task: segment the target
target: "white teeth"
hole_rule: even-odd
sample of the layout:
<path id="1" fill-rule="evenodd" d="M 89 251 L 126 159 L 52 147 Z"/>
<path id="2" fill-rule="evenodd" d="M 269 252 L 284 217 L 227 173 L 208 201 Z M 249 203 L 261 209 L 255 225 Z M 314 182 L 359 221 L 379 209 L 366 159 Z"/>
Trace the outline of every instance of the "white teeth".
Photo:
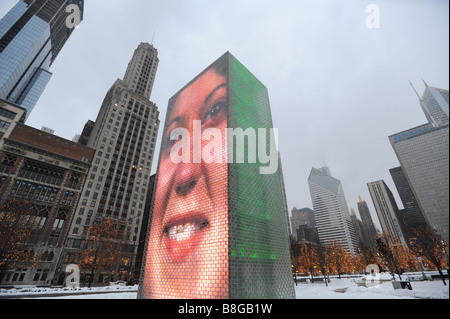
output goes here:
<path id="1" fill-rule="evenodd" d="M 192 236 L 199 230 L 199 226 L 198 223 L 191 223 L 193 222 L 181 225 L 176 225 L 169 228 L 166 233 L 169 238 L 177 241 L 181 241 L 189 239 Z"/>
<path id="2" fill-rule="evenodd" d="M 193 236 L 199 231 L 203 230 L 209 226 L 208 220 L 197 220 L 195 221 L 187 222 L 183 224 L 174 225 L 165 229 L 165 232 L 168 238 L 180 242 L 188 239 Z"/>

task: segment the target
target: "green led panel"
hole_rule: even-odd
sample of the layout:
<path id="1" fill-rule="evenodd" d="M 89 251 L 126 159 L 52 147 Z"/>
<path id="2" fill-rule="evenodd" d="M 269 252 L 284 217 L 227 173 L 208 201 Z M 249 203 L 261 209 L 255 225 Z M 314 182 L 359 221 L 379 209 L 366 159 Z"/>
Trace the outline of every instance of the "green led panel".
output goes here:
<path id="1" fill-rule="evenodd" d="M 287 298 L 294 298 L 286 222 L 279 172 L 265 175 L 261 174 L 260 167 L 265 165 L 258 163 L 229 163 L 229 195 L 230 243 L 230 297 L 239 299 L 246 298 L 264 298 L 268 299 Z M 229 61 L 229 95 L 230 103 L 228 123 L 229 127 L 246 129 L 252 128 L 256 131 L 260 128 L 273 129 L 271 112 L 267 88 L 236 59 L 231 54 L 227 54 Z M 275 143 L 267 132 L 267 145 Z"/>

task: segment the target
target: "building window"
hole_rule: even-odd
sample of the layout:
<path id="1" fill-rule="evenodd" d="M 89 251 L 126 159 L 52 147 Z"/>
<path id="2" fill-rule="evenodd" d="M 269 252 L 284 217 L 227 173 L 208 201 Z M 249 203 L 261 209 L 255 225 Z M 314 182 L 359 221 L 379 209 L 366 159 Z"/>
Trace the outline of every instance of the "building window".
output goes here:
<path id="1" fill-rule="evenodd" d="M 14 118 L 15 118 L 17 114 L 15 113 L 0 107 L 0 116 L 10 119 L 10 120 L 14 120 Z"/>
<path id="2" fill-rule="evenodd" d="M 12 170 L 16 162 L 17 158 L 17 156 L 12 156 L 14 155 L 7 154 L 1 162 L 0 165 L 0 172 L 3 173 L 9 174 Z"/>
<path id="3" fill-rule="evenodd" d="M 60 209 L 56 217 L 52 227 L 51 233 L 49 237 L 49 240 L 48 245 L 51 246 L 57 246 L 60 237 L 65 223 L 68 215 L 68 210 L 64 209 Z"/>
<path id="4" fill-rule="evenodd" d="M 81 174 L 73 173 L 72 173 L 68 183 L 68 188 L 74 189 L 78 189 L 78 185 L 81 179 Z"/>
<path id="5" fill-rule="evenodd" d="M 47 184 L 61 185 L 64 179 L 66 172 L 66 170 L 58 167 L 45 164 L 44 163 L 26 159 L 24 164 L 19 173 L 18 176 L 23 178 L 40 182 Z"/>
<path id="6" fill-rule="evenodd" d="M 7 122 L 3 120 L 0 120 L 0 128 L 7 129 L 8 129 L 11 123 Z"/>
<path id="7" fill-rule="evenodd" d="M 36 200 L 52 203 L 55 202 L 58 192 L 59 194 L 59 189 L 40 184 L 27 182 L 28 181 L 16 180 L 10 191 L 11 195 Z"/>
<path id="8" fill-rule="evenodd" d="M 75 193 L 74 192 L 66 191 L 64 194 L 63 198 L 61 202 L 61 204 L 67 206 L 71 206 L 72 204 Z"/>

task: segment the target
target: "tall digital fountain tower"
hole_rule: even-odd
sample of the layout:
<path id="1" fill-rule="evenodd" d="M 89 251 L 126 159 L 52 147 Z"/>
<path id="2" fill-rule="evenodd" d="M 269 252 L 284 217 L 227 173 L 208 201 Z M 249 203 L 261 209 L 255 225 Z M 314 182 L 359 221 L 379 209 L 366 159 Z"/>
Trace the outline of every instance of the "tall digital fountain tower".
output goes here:
<path id="1" fill-rule="evenodd" d="M 282 299 L 295 298 L 290 262 L 289 243 L 275 140 L 276 135 L 273 126 L 267 88 L 237 60 L 228 51 L 170 99 L 163 135 L 146 251 L 146 260 L 142 269 L 139 298 L 174 299 Z"/>

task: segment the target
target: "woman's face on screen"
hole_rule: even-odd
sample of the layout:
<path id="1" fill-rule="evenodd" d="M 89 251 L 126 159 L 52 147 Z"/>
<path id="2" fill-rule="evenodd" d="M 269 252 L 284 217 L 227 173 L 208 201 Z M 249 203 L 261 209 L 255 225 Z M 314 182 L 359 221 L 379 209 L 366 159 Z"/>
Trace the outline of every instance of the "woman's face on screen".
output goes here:
<path id="1" fill-rule="evenodd" d="M 175 99 L 166 123 L 162 144 L 161 155 L 147 255 L 143 293 L 145 298 L 228 298 L 228 214 L 227 143 L 226 134 L 228 110 L 227 78 L 217 72 L 214 68 L 210 68 L 182 91 Z M 214 149 L 215 156 L 221 157 L 221 161 L 209 162 L 192 160 L 195 155 L 194 142 L 195 134 L 200 122 L 202 132 L 211 128 L 221 130 L 221 149 Z M 172 160 L 171 153 L 181 141 L 171 139 L 171 132 L 180 128 L 185 129 L 189 136 L 190 161 L 177 163 Z M 212 141 L 200 141 L 202 148 Z"/>

